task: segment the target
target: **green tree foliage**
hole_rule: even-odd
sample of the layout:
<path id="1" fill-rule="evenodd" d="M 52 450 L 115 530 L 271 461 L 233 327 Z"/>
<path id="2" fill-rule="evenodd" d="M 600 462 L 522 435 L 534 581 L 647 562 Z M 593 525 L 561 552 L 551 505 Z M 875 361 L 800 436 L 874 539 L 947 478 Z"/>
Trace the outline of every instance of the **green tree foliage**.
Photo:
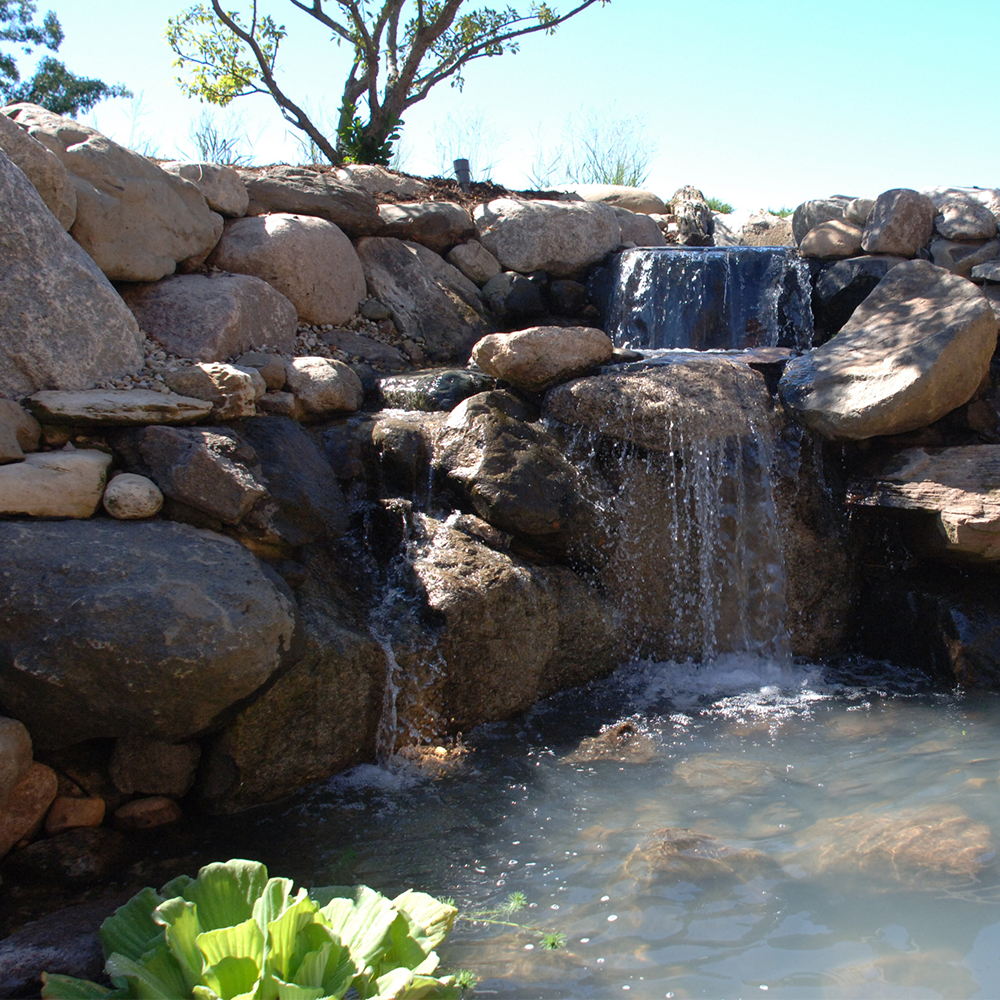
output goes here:
<path id="1" fill-rule="evenodd" d="M 131 97 L 131 93 L 121 84 L 109 85 L 98 79 L 81 77 L 69 71 L 62 62 L 47 55 L 40 61 L 31 79 L 22 81 L 14 52 L 0 50 L 0 95 L 6 103 L 27 102 L 37 104 L 57 114 L 72 116 L 88 111 L 100 101 L 112 97 Z M 26 55 L 31 55 L 36 47 L 42 46 L 56 52 L 65 35 L 54 12 L 48 11 L 40 24 L 36 24 L 36 4 L 31 0 L 0 0 L 0 44 L 13 45 Z"/>
<path id="2" fill-rule="evenodd" d="M 280 42 L 288 34 L 285 26 L 258 12 L 258 0 L 245 0 L 246 12 L 226 11 L 219 0 L 198 4 L 167 23 L 167 39 L 176 54 L 175 65 L 188 71 L 188 78 L 177 78 L 186 94 L 223 107 L 235 98 L 257 93 L 270 94 L 288 123 L 303 131 L 328 160 L 388 164 L 406 109 L 424 99 L 435 85 L 446 80 L 461 90 L 465 66 L 477 59 L 517 51 L 520 37 L 536 32 L 552 33 L 558 25 L 597 3 L 604 5 L 611 0 L 575 0 L 574 7 L 562 15 L 543 0 L 531 0 L 527 9 L 489 7 L 455 0 L 286 0 L 294 9 L 310 17 L 330 33 L 332 42 L 349 46 L 352 61 L 342 89 L 336 139 L 331 141 L 279 84 L 276 71 Z"/>

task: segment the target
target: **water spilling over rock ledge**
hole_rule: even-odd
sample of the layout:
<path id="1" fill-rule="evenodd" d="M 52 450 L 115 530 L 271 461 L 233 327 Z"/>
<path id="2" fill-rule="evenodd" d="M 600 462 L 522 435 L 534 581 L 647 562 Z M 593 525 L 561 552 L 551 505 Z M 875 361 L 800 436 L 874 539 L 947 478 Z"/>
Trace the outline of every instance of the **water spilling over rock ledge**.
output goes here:
<path id="1" fill-rule="evenodd" d="M 541 697 L 604 675 L 631 658 L 707 660 L 734 651 L 786 658 L 860 650 L 891 658 L 920 635 L 923 665 L 970 685 L 998 686 L 987 587 L 970 587 L 956 561 L 992 582 L 996 564 L 992 451 L 1000 440 L 995 265 L 969 262 L 963 247 L 989 258 L 996 236 L 965 228 L 999 207 L 979 191 L 887 192 L 869 204 L 837 198 L 801 205 L 792 224 L 801 247 L 662 247 L 663 234 L 699 245 L 712 238 L 689 188 L 671 221 L 557 196 L 496 200 L 475 211 L 431 199 L 390 212 L 349 176 L 295 167 L 240 176 L 219 166 L 210 174 L 251 197 L 227 201 L 226 222 L 186 172 L 135 161 L 103 139 L 127 197 L 102 223 L 85 197 L 67 231 L 32 184 L 28 159 L 0 152 L 0 182 L 8 206 L 0 236 L 11 321 L 0 333 L 0 737 L 0 854 L 27 849 L 56 799 L 104 800 L 106 811 L 80 810 L 81 828 L 112 832 L 147 798 L 149 824 L 190 811 L 228 812 L 270 801 L 413 740 L 437 740 L 525 710 Z M 73 124 L 23 105 L 6 110 L 24 142 L 60 135 Z M 130 229 L 135 265 L 111 221 L 128 210 L 146 221 Z M 897 609 L 916 591 L 940 610 L 913 621 Z M 84 879 L 99 879 L 117 865 L 114 844 L 103 846 Z M 144 203 L 180 205 L 172 218 L 145 217 Z M 917 580 L 916 562 L 935 573 L 934 588 Z M 653 232 L 645 249 L 624 236 Z"/>

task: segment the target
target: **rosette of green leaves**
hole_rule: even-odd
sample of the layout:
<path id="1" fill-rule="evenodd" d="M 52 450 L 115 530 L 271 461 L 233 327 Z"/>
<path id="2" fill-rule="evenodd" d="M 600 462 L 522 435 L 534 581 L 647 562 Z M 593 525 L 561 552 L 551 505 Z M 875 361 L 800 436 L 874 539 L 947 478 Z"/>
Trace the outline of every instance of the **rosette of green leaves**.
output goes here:
<path id="1" fill-rule="evenodd" d="M 439 958 L 434 950 L 450 932 L 457 910 L 424 893 L 408 891 L 392 900 L 365 886 L 293 891 L 291 879 L 269 878 L 265 866 L 253 861 L 236 860 L 204 866 L 195 879 L 182 875 L 159 890 L 145 888 L 104 922 L 100 935 L 113 988 L 69 977 L 43 974 L 45 1000 L 89 1000 L 93 998 L 139 998 L 157 1000 L 340 1000 L 352 987 L 362 1000 L 404 1000 L 461 995 L 452 977 L 435 978 Z"/>

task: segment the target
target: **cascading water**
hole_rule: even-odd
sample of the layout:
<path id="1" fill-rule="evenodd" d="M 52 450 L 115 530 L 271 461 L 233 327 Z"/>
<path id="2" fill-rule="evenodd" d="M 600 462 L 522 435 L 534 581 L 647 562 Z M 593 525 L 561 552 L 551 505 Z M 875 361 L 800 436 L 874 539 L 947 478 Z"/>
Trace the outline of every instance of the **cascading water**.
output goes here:
<path id="1" fill-rule="evenodd" d="M 618 255 L 608 274 L 604 328 L 616 346 L 637 349 L 669 349 L 726 350 L 753 347 L 810 347 L 813 331 L 809 266 L 792 247 L 670 248 L 633 248 Z"/>

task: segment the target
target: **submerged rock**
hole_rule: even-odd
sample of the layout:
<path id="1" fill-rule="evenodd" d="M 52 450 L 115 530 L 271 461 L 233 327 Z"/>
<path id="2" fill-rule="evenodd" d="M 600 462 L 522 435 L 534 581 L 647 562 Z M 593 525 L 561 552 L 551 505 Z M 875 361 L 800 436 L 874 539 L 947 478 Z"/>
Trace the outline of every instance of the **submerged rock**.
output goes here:
<path id="1" fill-rule="evenodd" d="M 792 856 L 795 862 L 808 870 L 859 878 L 885 890 L 943 888 L 960 883 L 973 881 L 996 857 L 992 833 L 986 825 L 969 817 L 954 805 L 942 803 L 920 809 L 867 811 L 818 822 L 800 833 L 799 841 L 806 846 L 802 853 Z"/>
<path id="2" fill-rule="evenodd" d="M 561 758 L 561 762 L 566 764 L 589 763 L 601 761 L 608 761 L 618 763 L 648 763 L 657 760 L 656 745 L 652 738 L 631 721 L 625 720 L 607 728 L 596 736 L 584 738 L 573 751 Z"/>
<path id="3" fill-rule="evenodd" d="M 436 369 L 425 371 L 418 371 L 382 378 L 379 383 L 379 392 L 385 406 L 399 409 L 425 411 L 451 411 L 465 399 L 494 388 L 496 384 L 495 378 L 473 369 Z"/>
<path id="4" fill-rule="evenodd" d="M 763 875 L 774 875 L 778 870 L 777 863 L 762 852 L 751 849 L 736 849 L 712 836 L 681 828 L 663 828 L 653 832 L 625 858 L 624 872 L 645 887 L 686 882 L 701 886 L 721 881 L 729 883 L 745 883 Z"/>

